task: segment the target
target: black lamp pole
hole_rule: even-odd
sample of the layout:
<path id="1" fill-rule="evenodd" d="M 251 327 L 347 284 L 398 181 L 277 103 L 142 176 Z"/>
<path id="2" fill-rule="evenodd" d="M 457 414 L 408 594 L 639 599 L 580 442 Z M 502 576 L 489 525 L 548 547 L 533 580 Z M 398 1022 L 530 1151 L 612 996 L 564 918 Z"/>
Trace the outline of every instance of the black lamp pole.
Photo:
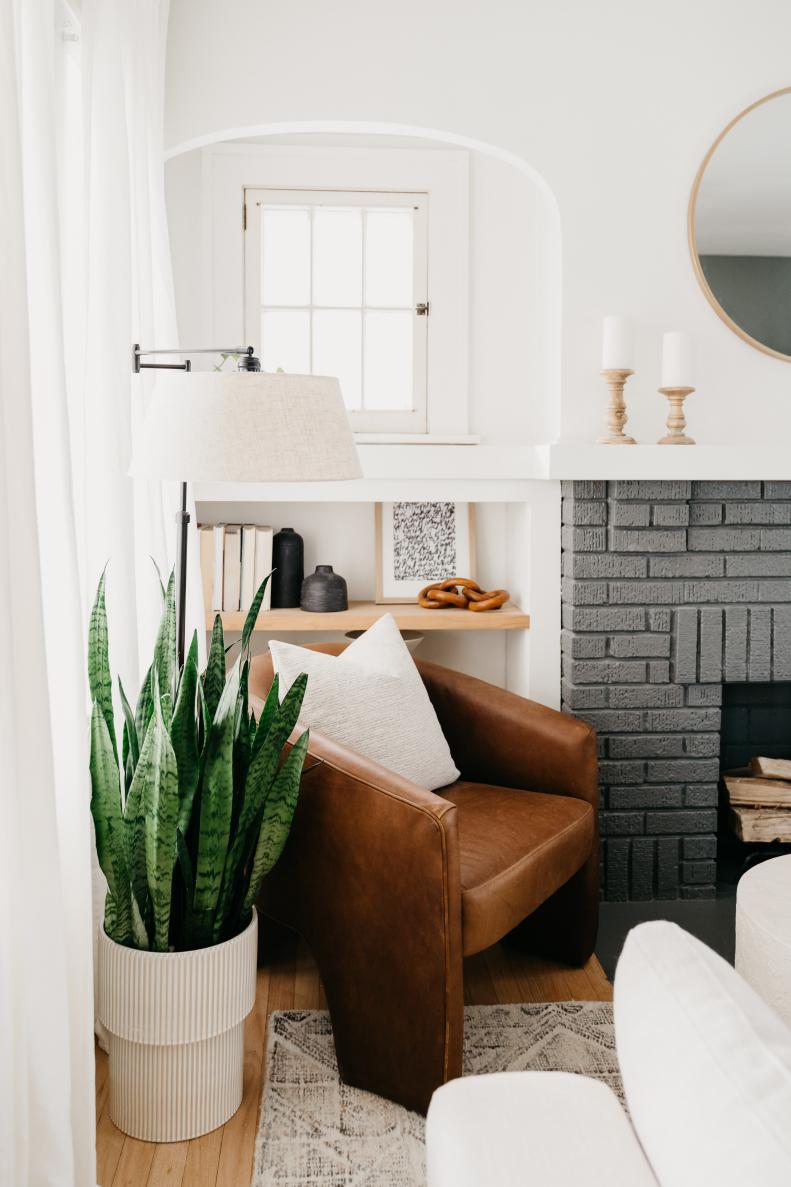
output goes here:
<path id="1" fill-rule="evenodd" d="M 177 611 L 177 651 L 179 668 L 183 667 L 185 655 L 186 604 L 188 537 L 188 527 L 190 516 L 187 510 L 187 481 L 181 481 L 181 509 L 176 513 L 177 533 L 176 605 Z M 163 369 L 191 371 L 191 363 L 189 359 L 182 363 L 141 362 L 141 356 L 210 353 L 237 357 L 239 371 L 260 372 L 261 366 L 252 346 L 225 350 L 218 348 L 197 348 L 193 350 L 174 349 L 158 350 L 142 350 L 138 344 L 133 345 L 133 373 L 138 374 L 145 369 Z"/>

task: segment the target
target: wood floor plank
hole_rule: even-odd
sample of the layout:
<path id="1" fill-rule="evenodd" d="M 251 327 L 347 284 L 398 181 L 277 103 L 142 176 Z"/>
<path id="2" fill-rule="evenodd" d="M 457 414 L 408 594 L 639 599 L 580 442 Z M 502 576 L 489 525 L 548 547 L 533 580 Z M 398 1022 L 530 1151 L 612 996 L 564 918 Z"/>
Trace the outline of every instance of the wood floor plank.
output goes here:
<path id="1" fill-rule="evenodd" d="M 271 1010 L 326 1008 L 326 1000 L 316 967 L 303 942 L 296 938 L 277 941 L 268 951 L 269 962 L 258 971 L 256 1002 L 245 1027 L 244 1096 L 241 1108 L 224 1127 L 187 1143 L 155 1145 L 125 1138 L 110 1121 L 107 1109 L 108 1079 L 107 1056 L 97 1048 L 97 1168 L 99 1187 L 246 1187 L 250 1182 L 259 1108 L 265 1071 L 265 1049 L 268 1021 Z M 569 1000 L 611 1000 L 612 988 L 595 956 L 581 969 L 572 969 L 502 945 L 465 960 L 465 1001 L 472 1004 Z"/>
<path id="2" fill-rule="evenodd" d="M 111 1187 L 140 1187 L 147 1182 L 154 1156 L 158 1147 L 155 1143 L 145 1142 L 126 1136 Z"/>
<path id="3" fill-rule="evenodd" d="M 97 1124 L 96 1142 L 97 1162 L 97 1181 L 100 1187 L 112 1187 L 113 1182 L 121 1155 L 125 1139 L 125 1135 L 113 1124 L 105 1107 L 102 1111 Z"/>
<path id="4" fill-rule="evenodd" d="M 184 1173 L 186 1164 L 189 1142 L 179 1142 L 156 1145 L 146 1187 L 180 1187 L 184 1182 Z"/>

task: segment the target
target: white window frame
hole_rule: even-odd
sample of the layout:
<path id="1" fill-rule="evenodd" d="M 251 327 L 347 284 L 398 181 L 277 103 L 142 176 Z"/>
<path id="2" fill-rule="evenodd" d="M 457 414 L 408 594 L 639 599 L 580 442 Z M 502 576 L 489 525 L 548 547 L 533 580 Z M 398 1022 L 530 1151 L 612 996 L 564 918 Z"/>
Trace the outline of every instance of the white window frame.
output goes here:
<path id="1" fill-rule="evenodd" d="M 428 195 L 427 214 L 428 299 L 426 432 L 358 432 L 359 441 L 399 442 L 469 441 L 469 200 L 469 153 L 459 150 L 226 143 L 205 147 L 201 152 L 201 195 L 203 279 L 201 321 L 207 340 L 233 342 L 246 336 L 243 214 L 245 189 L 323 190 L 420 193 Z M 258 330 L 250 342 L 258 347 Z"/>
<path id="2" fill-rule="evenodd" d="M 245 289 L 245 339 L 259 344 L 262 303 L 261 296 L 261 228 L 260 207 L 278 205 L 320 207 L 324 206 L 398 207 L 413 209 L 413 265 L 414 291 L 412 311 L 413 344 L 412 405 L 410 409 L 369 410 L 365 408 L 349 410 L 349 417 L 353 430 L 362 433 L 427 433 L 427 315 L 417 313 L 417 305 L 428 303 L 427 246 L 428 195 L 415 193 L 371 191 L 312 190 L 246 187 L 244 197 L 246 214 L 245 223 L 244 285 Z M 322 307 L 312 304 L 304 306 L 269 306 L 286 310 L 301 309 L 309 313 L 311 322 L 310 345 L 312 371 L 312 316 L 314 309 Z M 362 322 L 362 347 L 364 359 L 365 332 L 365 272 L 363 263 Z M 387 308 L 375 305 L 376 310 Z"/>

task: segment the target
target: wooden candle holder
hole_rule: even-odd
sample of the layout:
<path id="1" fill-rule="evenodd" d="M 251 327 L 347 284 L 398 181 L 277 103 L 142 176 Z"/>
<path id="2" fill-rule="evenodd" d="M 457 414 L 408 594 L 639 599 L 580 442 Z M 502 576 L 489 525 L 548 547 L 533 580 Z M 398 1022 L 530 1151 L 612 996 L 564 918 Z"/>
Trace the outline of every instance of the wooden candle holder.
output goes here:
<path id="1" fill-rule="evenodd" d="M 607 411 L 607 422 L 609 433 L 597 439 L 597 443 L 612 445 L 636 445 L 635 439 L 623 433 L 623 427 L 628 419 L 625 402 L 623 394 L 626 381 L 633 371 L 629 369 L 617 369 L 613 370 L 603 370 L 601 373 L 607 384 L 609 392 L 609 401 Z"/>
<path id="2" fill-rule="evenodd" d="M 657 442 L 661 445 L 694 445 L 695 441 L 684 433 L 686 422 L 683 407 L 686 397 L 697 389 L 693 387 L 660 387 L 659 392 L 667 397 L 670 405 L 667 420 L 668 434 Z"/>

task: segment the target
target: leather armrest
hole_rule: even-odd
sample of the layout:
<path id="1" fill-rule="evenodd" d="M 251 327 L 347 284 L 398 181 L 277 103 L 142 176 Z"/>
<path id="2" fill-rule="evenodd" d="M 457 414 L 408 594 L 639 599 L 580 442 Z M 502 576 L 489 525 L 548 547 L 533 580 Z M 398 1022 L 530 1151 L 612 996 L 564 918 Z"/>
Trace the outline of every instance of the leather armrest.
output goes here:
<path id="1" fill-rule="evenodd" d="M 594 729 L 580 720 L 469 676 L 430 663 L 420 662 L 420 670 L 456 763 L 464 779 L 571 796 L 596 804 L 598 799 L 597 745 Z"/>

